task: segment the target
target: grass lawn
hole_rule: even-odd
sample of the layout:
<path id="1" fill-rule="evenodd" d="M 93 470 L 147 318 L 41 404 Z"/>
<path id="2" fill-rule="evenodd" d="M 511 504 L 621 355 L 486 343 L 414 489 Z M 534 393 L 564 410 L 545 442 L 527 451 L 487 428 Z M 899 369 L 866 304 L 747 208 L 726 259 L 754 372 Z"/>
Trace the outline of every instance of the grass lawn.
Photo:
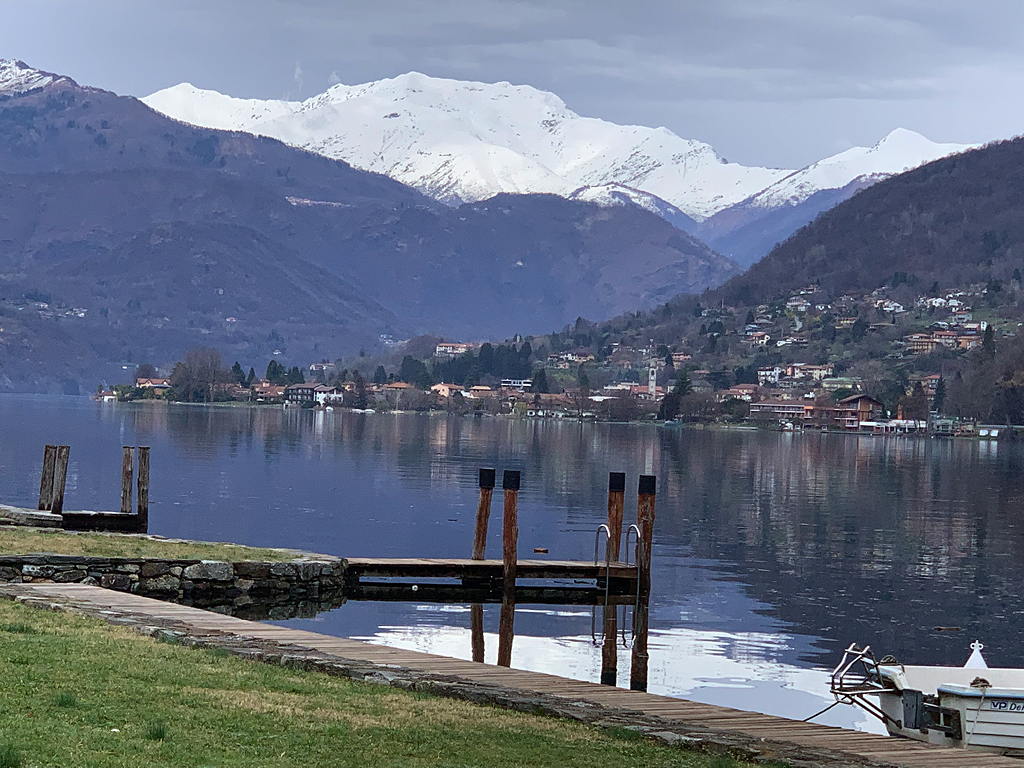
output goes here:
<path id="1" fill-rule="evenodd" d="M 0 554 L 22 554 L 47 553 L 73 555 L 111 557 L 155 557 L 171 559 L 201 559 L 235 561 L 249 560 L 270 561 L 292 560 L 296 555 L 280 550 L 255 548 L 237 545 L 200 542 L 173 542 L 121 534 L 81 533 L 67 532 L 56 529 L 0 526 Z"/>
<path id="2" fill-rule="evenodd" d="M 295 768 L 457 766 L 591 768 L 595 766 L 737 768 L 746 764 L 652 744 L 627 730 L 604 731 L 577 723 L 506 711 L 238 659 L 221 652 L 161 643 L 91 618 L 51 612 L 0 600 L 0 768 L 84 766 L 91 768 L 139 768 L 143 766 Z"/>

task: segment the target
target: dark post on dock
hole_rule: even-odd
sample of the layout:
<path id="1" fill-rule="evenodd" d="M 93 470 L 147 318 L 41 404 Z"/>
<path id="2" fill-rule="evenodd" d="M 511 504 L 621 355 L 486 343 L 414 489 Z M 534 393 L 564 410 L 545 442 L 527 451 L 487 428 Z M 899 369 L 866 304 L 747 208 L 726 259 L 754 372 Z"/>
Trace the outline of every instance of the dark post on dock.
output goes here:
<path id="1" fill-rule="evenodd" d="M 476 517 L 474 541 L 472 555 L 472 559 L 481 560 L 485 559 L 486 542 L 493 490 L 495 486 L 496 472 L 494 468 L 480 468 L 479 473 L 479 500 Z"/>
<path id="2" fill-rule="evenodd" d="M 607 524 L 609 532 L 606 555 L 608 561 L 614 562 L 619 560 L 624 507 L 625 485 L 625 472 L 610 472 L 609 477 L 607 511 Z M 618 625 L 616 611 L 616 606 L 606 604 L 603 608 L 603 632 L 601 678 L 601 684 L 614 686 L 617 681 L 617 650 L 616 641 Z"/>
<path id="3" fill-rule="evenodd" d="M 638 599 L 634 615 L 634 631 L 635 635 L 631 658 L 630 689 L 636 691 L 646 691 L 648 683 L 648 632 L 651 554 L 655 513 L 656 478 L 652 475 L 641 475 L 639 479 L 637 513 L 637 526 L 640 532 L 637 556 L 638 576 Z"/>

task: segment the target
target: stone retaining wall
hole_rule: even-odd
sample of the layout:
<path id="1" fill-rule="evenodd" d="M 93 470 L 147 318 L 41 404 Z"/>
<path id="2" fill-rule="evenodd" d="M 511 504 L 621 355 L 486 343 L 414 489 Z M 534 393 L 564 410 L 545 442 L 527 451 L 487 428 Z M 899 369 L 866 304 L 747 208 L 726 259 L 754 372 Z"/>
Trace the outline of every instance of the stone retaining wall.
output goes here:
<path id="1" fill-rule="evenodd" d="M 241 561 L 235 562 L 184 559 L 114 558 L 42 554 L 0 556 L 0 582 L 30 583 L 35 582 L 80 583 L 237 614 L 244 613 L 247 618 L 267 618 L 282 619 L 294 616 L 310 616 L 343 603 L 345 561 L 299 559 L 282 562 Z"/>

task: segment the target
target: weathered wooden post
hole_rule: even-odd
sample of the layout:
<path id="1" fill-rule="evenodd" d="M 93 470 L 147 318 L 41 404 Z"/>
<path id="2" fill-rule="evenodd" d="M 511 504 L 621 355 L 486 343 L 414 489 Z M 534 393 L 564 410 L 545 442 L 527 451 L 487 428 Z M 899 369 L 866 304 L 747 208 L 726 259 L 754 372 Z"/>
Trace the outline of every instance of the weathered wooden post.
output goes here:
<path id="1" fill-rule="evenodd" d="M 53 478 L 53 490 L 50 511 L 56 514 L 61 514 L 63 509 L 67 472 L 69 457 L 70 447 L 65 445 L 56 446 L 56 454 Z"/>
<path id="2" fill-rule="evenodd" d="M 512 648 L 514 636 L 514 613 L 515 609 L 514 590 L 506 589 L 503 596 L 499 621 L 499 637 L 497 659 L 497 664 L 506 667 L 511 667 Z"/>
<path id="3" fill-rule="evenodd" d="M 625 487 L 625 472 L 610 472 L 609 477 L 607 515 L 607 522 L 609 533 L 606 556 L 609 561 L 618 561 L 620 556 L 621 533 L 623 518 Z M 615 605 L 607 605 L 603 605 L 603 628 L 602 661 L 600 679 L 602 684 L 614 686 L 617 681 L 617 648 L 616 641 L 618 625 Z"/>
<path id="4" fill-rule="evenodd" d="M 148 514 L 150 471 L 150 447 L 141 445 L 138 449 L 137 505 L 138 523 L 139 532 L 148 532 Z"/>
<path id="5" fill-rule="evenodd" d="M 471 639 L 472 661 L 479 663 L 483 663 L 485 650 L 484 638 L 483 615 L 483 606 L 478 603 L 471 605 Z"/>
<path id="6" fill-rule="evenodd" d="M 480 468 L 479 473 L 479 499 L 476 517 L 472 559 L 482 561 L 485 557 L 487 532 L 493 491 L 495 484 L 496 471 L 492 468 Z"/>
<path id="7" fill-rule="evenodd" d="M 639 597 L 634 613 L 634 641 L 631 658 L 630 689 L 637 691 L 647 691 L 649 658 L 648 649 L 650 576 L 651 558 L 655 512 L 656 477 L 652 475 L 641 475 L 639 480 L 637 514 L 637 522 L 640 533 L 637 561 L 639 583 L 638 587 Z"/>
<path id="8" fill-rule="evenodd" d="M 43 511 L 50 510 L 52 505 L 53 491 L 53 484 L 56 456 L 56 446 L 47 444 L 44 448 L 44 452 L 41 473 L 39 499 L 37 509 Z"/>
<path id="9" fill-rule="evenodd" d="M 639 530 L 640 551 L 638 555 L 638 576 L 640 580 L 640 594 L 649 594 L 650 588 L 650 574 L 655 513 L 656 479 L 655 475 L 641 475 L 639 479 L 637 511 L 637 523 Z"/>
<path id="10" fill-rule="evenodd" d="M 518 510 L 518 493 L 520 488 L 521 476 L 519 471 L 511 470 L 505 470 L 503 474 L 503 565 L 504 587 L 506 591 L 515 589 L 517 570 Z"/>
<path id="11" fill-rule="evenodd" d="M 134 452 L 134 448 L 130 446 L 122 446 L 122 453 L 121 482 L 121 493 L 120 512 L 126 515 L 131 513 L 132 509 L 132 483 Z"/>
<path id="12" fill-rule="evenodd" d="M 625 473 L 619 472 L 610 472 L 609 477 L 607 513 L 607 523 L 609 531 L 609 536 L 607 544 L 607 559 L 614 562 L 619 559 L 624 506 L 625 484 Z"/>

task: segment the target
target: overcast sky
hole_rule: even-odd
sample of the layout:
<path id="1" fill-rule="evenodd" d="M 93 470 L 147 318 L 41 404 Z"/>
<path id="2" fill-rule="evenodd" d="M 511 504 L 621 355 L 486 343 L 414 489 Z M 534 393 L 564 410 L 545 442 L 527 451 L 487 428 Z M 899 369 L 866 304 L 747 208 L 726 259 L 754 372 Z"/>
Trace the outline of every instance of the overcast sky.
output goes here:
<path id="1" fill-rule="evenodd" d="M 239 96 L 304 99 L 337 82 L 358 83 L 416 70 L 435 76 L 528 84 L 557 93 L 577 112 L 621 122 L 666 126 L 682 136 L 708 141 L 728 159 L 750 164 L 796 167 L 856 144 L 871 144 L 894 127 L 912 128 L 938 141 L 977 142 L 1024 133 L 1024 3 L 1019 0 L 522 0 L 382 0 L 350 2 L 327 0 L 1 0 L 0 57 L 19 58 L 36 67 L 67 74 L 82 83 L 140 96 L 181 81 Z"/>

